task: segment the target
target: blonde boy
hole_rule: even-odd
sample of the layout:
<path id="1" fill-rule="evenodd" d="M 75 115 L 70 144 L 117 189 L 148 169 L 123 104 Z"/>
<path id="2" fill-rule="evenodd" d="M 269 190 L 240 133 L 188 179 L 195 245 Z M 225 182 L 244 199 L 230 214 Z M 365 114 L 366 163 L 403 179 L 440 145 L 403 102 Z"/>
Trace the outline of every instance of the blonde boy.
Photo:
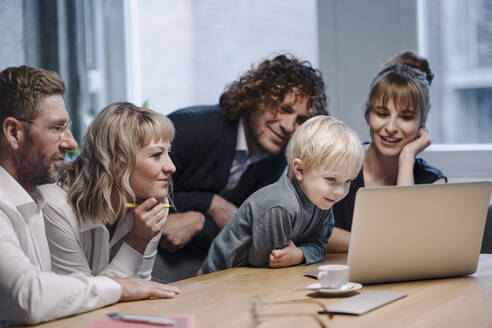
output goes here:
<path id="1" fill-rule="evenodd" d="M 203 272 L 208 273 L 232 267 L 249 265 L 257 267 L 270 267 L 275 268 L 301 264 L 308 264 L 320 261 L 325 253 L 325 246 L 334 226 L 334 220 L 331 207 L 348 193 L 351 181 L 356 177 L 362 166 L 364 151 L 356 133 L 339 120 L 328 116 L 320 115 L 309 119 L 296 130 L 287 146 L 288 176 L 281 177 L 278 181 L 257 191 L 246 200 L 229 223 L 219 234 L 213 242 L 203 266 Z"/>

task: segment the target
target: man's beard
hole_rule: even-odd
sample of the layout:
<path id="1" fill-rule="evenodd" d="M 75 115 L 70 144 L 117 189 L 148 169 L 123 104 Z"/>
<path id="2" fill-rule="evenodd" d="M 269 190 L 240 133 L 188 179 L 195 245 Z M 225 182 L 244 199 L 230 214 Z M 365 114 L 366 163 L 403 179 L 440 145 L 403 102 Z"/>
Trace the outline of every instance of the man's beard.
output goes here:
<path id="1" fill-rule="evenodd" d="M 249 113 L 248 116 L 245 116 L 243 122 L 245 125 L 249 135 L 250 135 L 253 142 L 260 151 L 272 155 L 276 155 L 285 150 L 286 144 L 278 146 L 278 149 L 273 149 L 266 147 L 261 141 L 264 134 L 268 134 L 266 126 L 262 126 L 266 123 L 258 123 L 255 117 L 253 117 L 252 113 Z"/>
<path id="2" fill-rule="evenodd" d="M 51 163 L 56 159 L 55 153 L 49 158 L 39 149 L 36 147 L 33 139 L 30 133 L 28 131 L 20 156 L 18 166 L 19 180 L 26 182 L 28 184 L 33 186 L 56 182 L 59 176 L 59 171 L 51 167 Z"/>

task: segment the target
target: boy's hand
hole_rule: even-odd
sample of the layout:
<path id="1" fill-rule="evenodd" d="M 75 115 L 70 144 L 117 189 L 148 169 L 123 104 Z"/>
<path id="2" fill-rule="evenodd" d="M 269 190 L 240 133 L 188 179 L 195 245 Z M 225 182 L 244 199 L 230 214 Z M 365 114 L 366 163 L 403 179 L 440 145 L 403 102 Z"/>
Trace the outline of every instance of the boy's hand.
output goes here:
<path id="1" fill-rule="evenodd" d="M 294 243 L 290 240 L 288 240 L 285 245 L 285 248 L 272 250 L 269 256 L 269 266 L 272 268 L 277 268 L 300 264 L 304 258 L 303 252 L 300 248 L 296 247 Z"/>

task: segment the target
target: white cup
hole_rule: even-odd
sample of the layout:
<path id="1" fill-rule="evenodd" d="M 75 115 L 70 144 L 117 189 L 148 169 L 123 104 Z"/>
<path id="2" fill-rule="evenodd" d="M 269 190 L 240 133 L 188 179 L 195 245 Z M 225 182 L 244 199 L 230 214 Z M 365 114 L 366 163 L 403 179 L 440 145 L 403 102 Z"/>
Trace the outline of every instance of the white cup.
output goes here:
<path id="1" fill-rule="evenodd" d="M 348 283 L 349 275 L 349 266 L 345 265 L 341 265 L 335 264 L 337 265 L 322 265 L 318 267 L 318 274 L 317 276 L 319 281 L 322 288 L 336 289 L 340 289 Z"/>

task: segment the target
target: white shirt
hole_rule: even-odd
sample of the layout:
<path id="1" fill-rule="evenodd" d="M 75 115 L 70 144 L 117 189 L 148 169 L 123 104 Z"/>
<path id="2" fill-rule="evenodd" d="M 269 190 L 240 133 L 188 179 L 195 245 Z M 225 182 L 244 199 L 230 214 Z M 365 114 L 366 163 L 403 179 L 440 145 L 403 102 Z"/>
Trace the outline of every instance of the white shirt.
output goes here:
<path id="1" fill-rule="evenodd" d="M 0 165 L 0 321 L 15 324 L 33 324 L 99 308 L 117 301 L 121 295 L 121 288 L 118 283 L 106 277 L 93 277 L 89 278 L 80 274 L 68 275 L 61 275 L 50 272 L 50 257 L 41 209 L 44 203 L 43 198 L 37 188 L 31 197 L 4 168 Z"/>
<path id="2" fill-rule="evenodd" d="M 80 220 L 69 204 L 66 192 L 54 183 L 39 188 L 45 199 L 46 204 L 43 209 L 46 227 L 46 233 L 51 254 L 52 268 L 54 272 L 67 274 L 74 272 L 79 272 L 89 276 L 94 275 L 102 275 L 114 277 L 137 277 L 150 280 L 160 238 L 162 234 L 157 234 L 148 244 L 143 255 L 123 241 L 133 226 L 133 211 L 129 211 L 123 221 L 116 227 L 110 241 L 110 233 L 103 223 L 93 223 Z"/>
<path id="3" fill-rule="evenodd" d="M 244 129 L 243 119 L 240 118 L 238 126 L 237 138 L 236 145 L 236 153 L 232 163 L 228 181 L 224 191 L 230 191 L 235 188 L 244 172 L 246 171 L 249 166 L 255 163 L 268 156 L 268 154 L 264 152 L 259 152 L 249 158 L 249 153 L 245 134 Z"/>

